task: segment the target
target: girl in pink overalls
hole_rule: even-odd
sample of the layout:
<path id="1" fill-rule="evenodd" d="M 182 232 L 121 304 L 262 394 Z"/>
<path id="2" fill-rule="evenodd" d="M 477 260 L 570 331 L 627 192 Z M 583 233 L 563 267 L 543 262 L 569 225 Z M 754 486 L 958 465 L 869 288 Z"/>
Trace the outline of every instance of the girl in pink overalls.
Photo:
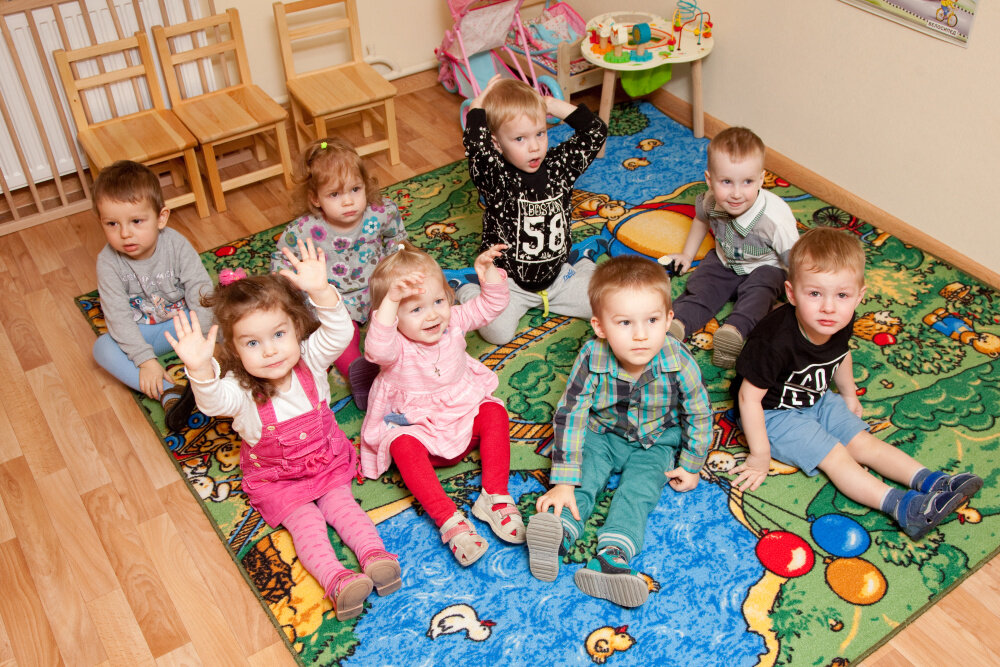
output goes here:
<path id="1" fill-rule="evenodd" d="M 251 504 L 271 527 L 282 525 L 290 532 L 299 560 L 324 588 L 340 621 L 358 616 L 373 586 L 381 596 L 395 591 L 402 585 L 397 557 L 387 552 L 370 518 L 354 499 L 350 486 L 358 464 L 353 444 L 338 427 L 328 406 L 330 395 L 326 371 L 351 340 L 354 326 L 338 292 L 326 282 L 325 254 L 309 241 L 298 241 L 299 260 L 289 249 L 283 249 L 292 269 L 265 276 L 246 277 L 241 270 L 222 272 L 219 289 L 205 303 L 212 306 L 218 324 L 202 336 L 196 314 L 175 316 L 176 339 L 166 336 L 185 366 L 200 411 L 207 415 L 229 415 L 244 444 L 241 449 L 242 486 Z M 357 555 L 363 574 L 346 568 L 339 561 L 327 536 L 327 523 L 334 528 L 344 543 Z M 218 327 L 223 331 L 219 363 L 212 357 Z M 302 290 L 307 293 L 317 315 L 301 299 Z"/>

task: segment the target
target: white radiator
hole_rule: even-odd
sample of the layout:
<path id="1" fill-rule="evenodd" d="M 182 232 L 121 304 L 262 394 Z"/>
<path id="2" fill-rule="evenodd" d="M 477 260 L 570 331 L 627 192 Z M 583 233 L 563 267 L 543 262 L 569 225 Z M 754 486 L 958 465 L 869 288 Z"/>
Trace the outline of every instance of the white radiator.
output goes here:
<path id="1" fill-rule="evenodd" d="M 37 109 L 36 119 L 18 75 L 15 62 L 4 40 L 0 40 L 0 89 L 10 114 L 10 128 L 0 124 L 0 167 L 10 190 L 25 186 L 29 180 L 17 156 L 14 141 L 19 145 L 30 173 L 30 181 L 37 183 L 53 178 L 42 140 L 47 141 L 58 171 L 64 175 L 76 170 L 67 140 L 75 140 L 75 128 L 51 54 L 57 48 L 73 49 L 89 45 L 91 41 L 82 16 L 81 5 L 87 8 L 98 43 L 119 39 L 108 5 L 114 6 L 125 37 L 133 34 L 139 29 L 131 0 L 83 0 L 58 5 L 69 42 L 63 45 L 52 7 L 44 7 L 30 11 L 43 48 L 41 54 L 37 49 L 25 13 L 10 14 L 0 20 L 5 20 Z M 119 115 L 139 109 L 131 83 L 123 82 L 111 90 Z M 146 28 L 163 23 L 158 0 L 138 0 Z M 166 0 L 167 25 L 188 20 L 183 0 Z M 200 83 L 194 62 L 183 66 L 181 75 L 189 91 L 199 91 Z M 101 93 L 91 91 L 85 94 L 93 95 L 95 117 L 99 120 L 111 115 Z M 61 126 L 56 105 L 62 105 L 72 139 L 66 137 Z M 192 2 L 193 19 L 208 15 L 201 2 Z M 58 95 L 54 100 L 43 66 L 49 70 Z M 106 61 L 105 69 L 113 69 L 126 66 L 120 57 L 120 62 Z M 149 106 L 147 93 L 143 90 L 143 107 Z M 86 161 L 82 151 L 78 151 L 81 160 Z M 92 71 L 86 74 L 98 74 L 94 65 Z M 156 53 L 150 37 L 154 58 Z"/>

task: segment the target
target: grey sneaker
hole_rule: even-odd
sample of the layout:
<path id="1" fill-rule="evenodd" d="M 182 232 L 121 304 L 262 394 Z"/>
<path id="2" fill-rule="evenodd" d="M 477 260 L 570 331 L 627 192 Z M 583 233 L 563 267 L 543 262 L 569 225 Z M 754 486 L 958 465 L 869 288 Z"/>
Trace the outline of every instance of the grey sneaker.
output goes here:
<path id="1" fill-rule="evenodd" d="M 541 512 L 530 517 L 526 530 L 526 536 L 529 558 L 529 568 L 533 576 L 540 580 L 550 582 L 557 578 L 562 555 L 566 553 L 566 535 L 560 518 L 551 512 Z"/>
<path id="2" fill-rule="evenodd" d="M 574 580 L 578 588 L 587 595 L 608 600 L 624 607 L 636 607 L 644 604 L 648 597 L 648 583 L 630 567 L 623 551 L 616 547 L 605 547 L 582 568 L 575 573 Z"/>
<path id="3" fill-rule="evenodd" d="M 730 369 L 734 367 L 737 358 L 744 344 L 744 338 L 736 328 L 728 324 L 724 324 L 715 331 L 713 338 L 713 352 L 712 361 L 713 365 L 725 369 Z"/>
<path id="4" fill-rule="evenodd" d="M 685 335 L 685 325 L 675 317 L 672 321 L 668 329 L 668 334 L 678 341 L 683 342 Z"/>

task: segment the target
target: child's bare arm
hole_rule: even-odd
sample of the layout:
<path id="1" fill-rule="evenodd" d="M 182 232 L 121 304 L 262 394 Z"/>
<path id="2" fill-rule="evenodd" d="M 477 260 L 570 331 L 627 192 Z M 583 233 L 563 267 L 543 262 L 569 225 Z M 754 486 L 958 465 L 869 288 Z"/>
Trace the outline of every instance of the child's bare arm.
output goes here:
<path id="1" fill-rule="evenodd" d="M 854 380 L 852 355 L 849 351 L 845 358 L 835 372 L 833 378 L 838 391 L 849 409 L 860 418 L 863 417 L 863 408 L 857 395 L 857 387 Z"/>
<path id="2" fill-rule="evenodd" d="M 732 485 L 742 491 L 755 491 L 766 479 L 770 465 L 770 445 L 767 435 L 762 402 L 767 390 L 755 386 L 744 378 L 738 396 L 741 422 L 750 452 L 746 460 L 731 471 L 738 476 L 732 481 Z"/>
<path id="3" fill-rule="evenodd" d="M 673 260 L 675 270 L 678 276 L 689 270 L 697 252 L 709 230 L 708 222 L 696 217 L 693 220 L 683 248 L 681 252 L 667 255 L 660 259 L 661 263 L 667 263 Z"/>
<path id="4" fill-rule="evenodd" d="M 564 100 L 560 100 L 550 96 L 543 97 L 545 104 L 547 113 L 560 119 L 565 119 L 576 110 L 576 106 Z"/>

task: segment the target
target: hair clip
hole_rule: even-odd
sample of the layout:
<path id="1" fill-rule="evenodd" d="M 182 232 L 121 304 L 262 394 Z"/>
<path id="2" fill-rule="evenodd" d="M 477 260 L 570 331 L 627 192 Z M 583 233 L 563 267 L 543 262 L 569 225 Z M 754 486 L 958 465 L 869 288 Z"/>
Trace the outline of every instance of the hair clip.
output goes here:
<path id="1" fill-rule="evenodd" d="M 397 246 L 397 250 L 401 251 L 405 249 L 405 247 L 403 243 L 398 243 Z"/>
<path id="2" fill-rule="evenodd" d="M 320 143 L 319 147 L 323 150 L 327 149 L 328 145 L 329 144 L 325 141 L 324 141 Z"/>
<path id="3" fill-rule="evenodd" d="M 219 274 L 219 284 L 225 286 L 247 277 L 246 271 L 242 268 L 230 269 L 232 268 L 224 268 Z"/>

